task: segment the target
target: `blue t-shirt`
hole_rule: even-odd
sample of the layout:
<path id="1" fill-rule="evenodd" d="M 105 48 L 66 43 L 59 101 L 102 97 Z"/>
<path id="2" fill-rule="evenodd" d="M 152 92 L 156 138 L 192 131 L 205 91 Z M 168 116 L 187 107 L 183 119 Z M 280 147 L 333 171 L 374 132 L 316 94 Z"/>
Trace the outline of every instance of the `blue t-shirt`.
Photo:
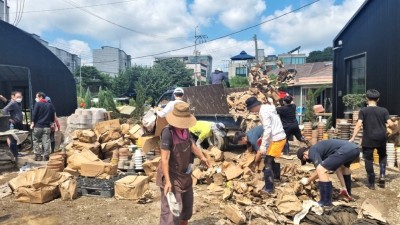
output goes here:
<path id="1" fill-rule="evenodd" d="M 257 144 L 257 140 L 263 135 L 263 131 L 264 131 L 262 126 L 260 125 L 248 131 L 246 134 L 248 142 L 253 147 L 251 148 L 255 151 L 257 151 L 259 150 L 259 146 Z"/>

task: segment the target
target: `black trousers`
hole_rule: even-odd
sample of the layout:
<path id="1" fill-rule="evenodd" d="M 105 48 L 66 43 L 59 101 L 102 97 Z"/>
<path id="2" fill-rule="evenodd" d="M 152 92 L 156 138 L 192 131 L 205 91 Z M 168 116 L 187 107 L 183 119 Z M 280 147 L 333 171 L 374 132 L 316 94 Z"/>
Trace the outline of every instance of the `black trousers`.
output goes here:
<path id="1" fill-rule="evenodd" d="M 365 168 L 368 176 L 375 176 L 373 165 L 373 153 L 375 148 L 378 150 L 379 160 L 380 172 L 380 176 L 385 176 L 386 164 L 387 160 L 386 145 L 383 146 L 380 147 L 363 147 L 363 157 L 365 161 Z"/>

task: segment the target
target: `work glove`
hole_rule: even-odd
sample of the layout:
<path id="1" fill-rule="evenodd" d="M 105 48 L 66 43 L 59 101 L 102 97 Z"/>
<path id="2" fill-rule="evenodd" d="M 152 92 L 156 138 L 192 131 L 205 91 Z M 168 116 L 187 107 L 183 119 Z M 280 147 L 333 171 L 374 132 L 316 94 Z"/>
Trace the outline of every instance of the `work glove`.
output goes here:
<path id="1" fill-rule="evenodd" d="M 346 188 L 341 188 L 340 191 L 339 195 L 345 197 L 347 200 L 352 201 L 353 199 L 349 194 Z"/>
<path id="2" fill-rule="evenodd" d="M 201 150 L 202 149 L 201 144 L 203 141 L 203 140 L 198 139 L 196 142 L 196 146 Z"/>
<path id="3" fill-rule="evenodd" d="M 308 178 L 305 177 L 301 179 L 300 182 L 302 185 L 306 185 L 309 184 Z"/>

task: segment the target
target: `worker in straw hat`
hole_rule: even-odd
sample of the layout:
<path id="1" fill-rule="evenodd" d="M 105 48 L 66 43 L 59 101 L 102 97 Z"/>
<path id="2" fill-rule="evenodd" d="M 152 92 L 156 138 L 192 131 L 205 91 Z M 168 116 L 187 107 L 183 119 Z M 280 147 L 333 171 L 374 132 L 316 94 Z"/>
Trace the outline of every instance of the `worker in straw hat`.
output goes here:
<path id="1" fill-rule="evenodd" d="M 161 137 L 161 162 L 158 167 L 156 183 L 161 189 L 161 206 L 160 225 L 187 225 L 188 221 L 191 217 L 193 212 L 193 192 L 191 172 L 192 172 L 192 167 L 190 162 L 191 158 L 191 153 L 193 153 L 209 168 L 209 163 L 203 154 L 191 140 L 188 128 L 196 125 L 196 118 L 190 113 L 189 104 L 183 102 L 179 102 L 174 105 L 173 110 L 167 114 L 166 119 L 169 125 L 162 130 Z M 173 208 L 172 202 L 170 206 L 167 196 L 171 196 L 171 192 L 175 196 L 178 209 L 179 216 L 177 216 L 176 210 L 169 210 Z"/>
<path id="2" fill-rule="evenodd" d="M 351 193 L 351 172 L 349 168 L 351 163 L 359 157 L 359 150 L 357 145 L 344 140 L 336 140 L 333 139 L 321 141 L 309 148 L 308 147 L 300 148 L 297 153 L 298 158 L 301 160 L 302 165 L 304 165 L 308 162 L 313 163 L 317 170 L 307 178 L 303 178 L 300 182 L 304 185 L 306 185 L 318 178 L 319 179 L 320 201 L 317 203 L 322 206 L 328 206 L 332 204 L 332 182 L 330 181 L 328 173 L 332 172 L 336 172 L 338 178 L 341 184 L 340 195 L 343 196 L 349 200 L 352 200 Z"/>

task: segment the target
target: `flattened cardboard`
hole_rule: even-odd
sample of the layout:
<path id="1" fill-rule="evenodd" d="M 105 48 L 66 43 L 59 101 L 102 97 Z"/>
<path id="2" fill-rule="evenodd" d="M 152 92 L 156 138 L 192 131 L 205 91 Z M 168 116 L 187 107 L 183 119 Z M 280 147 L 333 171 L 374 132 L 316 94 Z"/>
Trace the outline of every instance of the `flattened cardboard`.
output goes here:
<path id="1" fill-rule="evenodd" d="M 156 125 L 155 136 L 161 136 L 161 133 L 164 127 L 165 127 L 169 124 L 168 123 L 165 117 L 164 118 L 160 117 L 157 116 Z"/>
<path id="2" fill-rule="evenodd" d="M 149 191 L 149 178 L 146 176 L 127 176 L 115 182 L 115 198 L 119 200 L 138 200 L 148 189 Z"/>
<path id="3" fill-rule="evenodd" d="M 139 139 L 143 134 L 144 136 L 144 132 L 141 126 L 137 124 L 135 125 L 129 130 L 130 138 L 134 139 L 135 140 Z"/>
<path id="4" fill-rule="evenodd" d="M 95 154 L 88 150 L 85 150 L 81 152 L 76 152 L 68 158 L 68 167 L 75 170 L 80 170 L 83 163 L 87 163 L 96 161 L 100 161 L 100 159 Z"/>
<path id="5" fill-rule="evenodd" d="M 156 177 L 157 173 L 157 169 L 161 159 L 161 157 L 157 157 L 152 160 L 144 162 L 143 164 L 143 168 L 145 172 L 145 173 L 149 178 L 151 181 L 155 182 Z"/>

